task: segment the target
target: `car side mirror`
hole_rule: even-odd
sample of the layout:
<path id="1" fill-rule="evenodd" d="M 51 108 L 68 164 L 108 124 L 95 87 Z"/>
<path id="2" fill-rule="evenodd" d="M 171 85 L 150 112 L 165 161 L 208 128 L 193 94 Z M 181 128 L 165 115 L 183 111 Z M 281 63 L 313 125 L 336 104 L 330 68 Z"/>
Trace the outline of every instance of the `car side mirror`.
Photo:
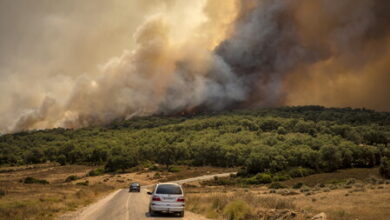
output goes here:
<path id="1" fill-rule="evenodd" d="M 152 192 L 147 192 L 148 195 L 152 195 Z"/>

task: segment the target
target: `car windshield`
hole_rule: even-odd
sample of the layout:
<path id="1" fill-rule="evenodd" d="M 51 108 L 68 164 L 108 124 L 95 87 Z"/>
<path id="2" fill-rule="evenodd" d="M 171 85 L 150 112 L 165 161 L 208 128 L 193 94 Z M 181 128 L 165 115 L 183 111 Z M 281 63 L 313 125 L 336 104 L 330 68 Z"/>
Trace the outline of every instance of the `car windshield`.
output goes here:
<path id="1" fill-rule="evenodd" d="M 182 191 L 180 187 L 176 185 L 159 185 L 156 191 L 156 194 L 182 194 Z"/>
<path id="2" fill-rule="evenodd" d="M 131 186 L 139 186 L 139 184 L 138 183 L 135 183 L 131 184 Z"/>

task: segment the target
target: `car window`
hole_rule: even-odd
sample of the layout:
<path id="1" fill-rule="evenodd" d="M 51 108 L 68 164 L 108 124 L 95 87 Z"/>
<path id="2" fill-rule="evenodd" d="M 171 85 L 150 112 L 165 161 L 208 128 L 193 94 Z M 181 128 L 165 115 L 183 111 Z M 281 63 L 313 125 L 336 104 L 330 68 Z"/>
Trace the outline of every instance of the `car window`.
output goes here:
<path id="1" fill-rule="evenodd" d="M 134 183 L 130 185 L 134 186 L 139 186 L 139 184 L 137 183 Z"/>
<path id="2" fill-rule="evenodd" d="M 176 185 L 159 185 L 156 191 L 156 194 L 182 194 L 182 191 L 180 187 Z"/>

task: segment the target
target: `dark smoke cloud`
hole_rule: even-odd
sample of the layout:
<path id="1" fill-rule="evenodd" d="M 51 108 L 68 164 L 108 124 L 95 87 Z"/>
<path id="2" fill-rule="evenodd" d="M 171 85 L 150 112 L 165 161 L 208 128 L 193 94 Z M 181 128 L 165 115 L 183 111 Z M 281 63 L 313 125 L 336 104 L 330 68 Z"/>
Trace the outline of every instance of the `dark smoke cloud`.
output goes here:
<path id="1" fill-rule="evenodd" d="M 39 79 L 36 83 L 41 87 L 32 87 L 29 93 L 26 89 L 32 80 L 24 74 L 6 74 L 15 69 L 11 64 L 0 69 L 5 101 L 0 108 L 2 127 L 4 132 L 57 127 L 77 128 L 95 124 L 104 124 L 116 119 L 126 119 L 136 115 L 169 114 L 198 110 L 221 110 L 226 108 L 310 104 L 375 108 L 379 110 L 390 110 L 390 104 L 387 100 L 389 92 L 390 46 L 390 3 L 385 0 L 341 0 L 337 1 L 321 0 L 199 0 L 191 3 L 175 0 L 161 1 L 146 1 L 142 3 L 131 2 L 135 14 L 138 8 L 145 8 L 143 19 L 141 15 L 132 15 L 138 21 L 130 22 L 133 26 L 142 23 L 135 31 L 133 43 L 119 57 L 115 57 L 97 68 L 87 68 L 101 62 L 102 57 L 84 61 L 79 73 L 75 68 L 77 61 L 69 62 L 71 74 L 43 74 L 61 66 L 60 62 L 50 62 L 50 69 L 42 68 L 42 62 L 28 60 L 25 66 L 31 66 L 32 74 Z M 125 31 L 114 32 L 106 29 L 114 24 L 120 28 L 127 22 L 117 13 L 111 13 L 103 7 L 123 13 L 120 1 L 111 4 L 105 1 L 97 9 L 114 17 L 115 22 L 106 21 L 92 42 L 99 42 L 85 57 L 94 57 L 95 51 L 109 51 L 109 56 L 120 48 L 126 48 L 122 41 L 104 40 L 107 33 L 114 33 L 124 37 Z M 67 23 L 68 18 L 55 13 L 57 28 L 64 27 L 63 33 L 73 33 L 82 29 Z M 16 56 L 9 60 L 4 52 L 0 54 L 0 63 L 15 63 Z M 48 47 L 52 51 L 73 51 L 57 45 Z M 72 39 L 80 45 L 84 45 L 77 35 L 62 42 Z M 73 16 L 78 19 L 82 15 L 75 12 Z M 89 40 L 90 36 L 81 39 Z M 50 34 L 44 37 L 50 39 Z M 74 3 L 66 6 L 73 7 Z"/>
<path id="2" fill-rule="evenodd" d="M 246 6 L 234 25 L 234 33 L 219 46 L 216 52 L 221 56 L 237 75 L 250 80 L 247 84 L 251 90 L 247 104 L 256 106 L 263 105 L 306 104 L 314 104 L 363 107 L 368 107 L 383 110 L 389 110 L 390 106 L 385 100 L 390 92 L 387 84 L 387 80 L 375 85 L 368 83 L 361 86 L 370 88 L 351 88 L 350 81 L 363 82 L 370 78 L 374 80 L 379 78 L 388 79 L 389 69 L 385 67 L 375 73 L 361 68 L 375 68 L 377 60 L 388 59 L 389 55 L 389 33 L 390 25 L 389 2 L 384 0 L 367 1 L 363 0 L 348 0 L 334 1 L 318 0 L 314 1 L 304 0 L 285 1 L 281 0 L 266 0 L 252 3 L 250 8 Z M 327 68 L 319 67 L 322 71 L 319 75 L 312 69 L 321 65 L 328 62 Z M 350 91 L 352 97 L 344 98 L 343 90 Z M 339 78 L 352 78 L 339 83 Z M 369 99 L 378 100 L 374 105 Z M 359 96 L 358 90 L 366 91 Z M 245 7 L 247 1 L 241 1 Z M 338 91 L 333 93 L 334 88 Z"/>

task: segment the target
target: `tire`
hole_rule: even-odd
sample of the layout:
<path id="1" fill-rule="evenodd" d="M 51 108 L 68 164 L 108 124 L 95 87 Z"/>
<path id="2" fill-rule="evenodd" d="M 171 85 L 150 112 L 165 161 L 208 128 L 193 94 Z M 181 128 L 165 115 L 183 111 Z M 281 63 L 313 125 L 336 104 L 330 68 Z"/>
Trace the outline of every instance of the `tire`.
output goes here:
<path id="1" fill-rule="evenodd" d="M 150 206 L 149 209 L 149 214 L 151 217 L 155 216 L 155 211 L 151 210 Z"/>
<path id="2" fill-rule="evenodd" d="M 184 211 L 180 212 L 179 213 L 179 217 L 184 217 Z"/>

